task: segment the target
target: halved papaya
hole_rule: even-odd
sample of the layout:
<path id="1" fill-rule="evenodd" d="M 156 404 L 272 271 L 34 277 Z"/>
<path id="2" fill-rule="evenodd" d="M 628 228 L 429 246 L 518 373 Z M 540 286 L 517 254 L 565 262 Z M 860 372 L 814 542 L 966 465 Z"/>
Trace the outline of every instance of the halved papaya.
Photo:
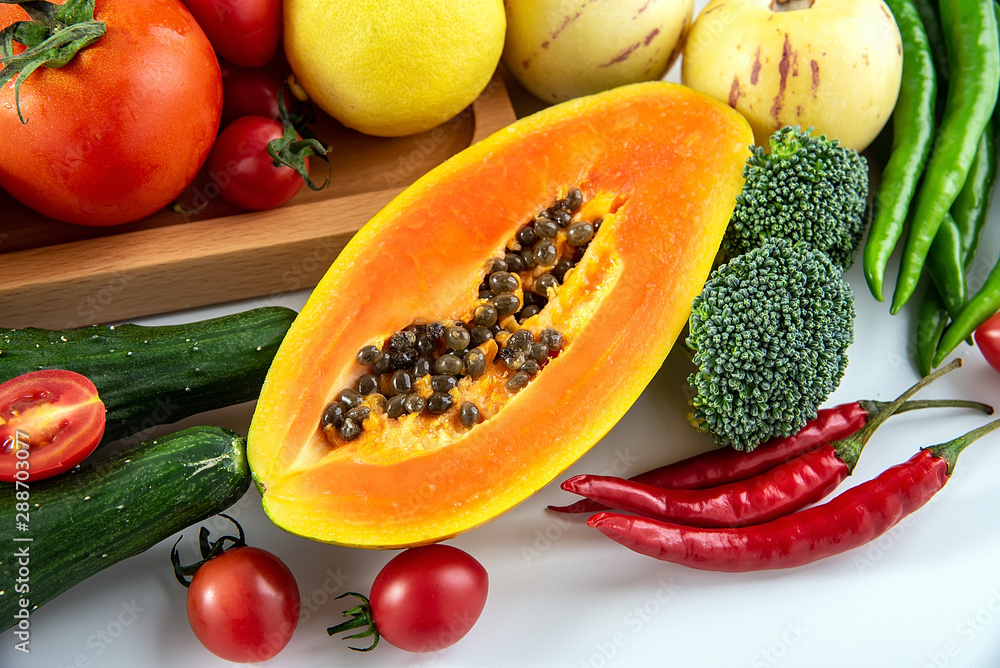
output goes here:
<path id="1" fill-rule="evenodd" d="M 631 406 L 660 366 L 686 322 L 692 300 L 704 284 L 742 184 L 742 167 L 753 139 L 748 123 L 733 110 L 681 85 L 655 82 L 632 85 L 555 106 L 520 120 L 458 154 L 414 183 L 362 228 L 340 254 L 293 323 L 271 366 L 250 426 L 247 455 L 268 516 L 282 529 L 320 541 L 371 548 L 403 547 L 443 540 L 495 518 L 551 481 L 603 437 Z"/>

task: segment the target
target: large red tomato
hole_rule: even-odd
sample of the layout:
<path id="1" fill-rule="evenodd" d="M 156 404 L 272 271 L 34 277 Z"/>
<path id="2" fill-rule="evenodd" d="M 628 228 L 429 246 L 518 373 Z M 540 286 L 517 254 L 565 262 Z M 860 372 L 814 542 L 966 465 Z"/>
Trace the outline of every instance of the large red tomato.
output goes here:
<path id="1" fill-rule="evenodd" d="M 106 23 L 106 33 L 81 51 L 63 68 L 38 67 L 20 86 L 20 111 L 27 123 L 22 123 L 14 103 L 14 79 L 0 88 L 0 187 L 31 208 L 58 220 L 92 226 L 112 225 L 140 219 L 168 205 L 190 183 L 207 156 L 218 129 L 222 100 L 221 74 L 217 59 L 205 34 L 180 0 L 96 0 L 94 19 Z M 17 5 L 0 4 L 0 29 L 28 17 Z"/>

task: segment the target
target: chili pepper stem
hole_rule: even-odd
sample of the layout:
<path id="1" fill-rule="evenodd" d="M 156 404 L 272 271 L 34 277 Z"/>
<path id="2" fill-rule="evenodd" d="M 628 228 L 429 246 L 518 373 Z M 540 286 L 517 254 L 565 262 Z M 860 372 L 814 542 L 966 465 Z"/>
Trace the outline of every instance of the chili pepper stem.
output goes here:
<path id="1" fill-rule="evenodd" d="M 943 459 L 947 462 L 947 472 L 949 476 L 952 474 L 958 458 L 962 451 L 969 445 L 980 438 L 1000 428 L 1000 420 L 995 420 L 947 442 L 922 448 Z"/>
<path id="2" fill-rule="evenodd" d="M 832 444 L 836 451 L 837 455 L 847 466 L 849 473 L 853 473 L 863 449 L 874 433 L 885 421 L 905 404 L 909 398 L 941 376 L 961 366 L 962 362 L 961 357 L 956 359 L 929 375 L 920 379 L 883 409 L 877 412 L 871 420 L 861 429 L 854 434 Z"/>
<path id="3" fill-rule="evenodd" d="M 895 410 L 895 415 L 915 410 L 920 410 L 930 408 L 967 408 L 980 411 L 987 415 L 993 415 L 995 408 L 990 405 L 979 401 L 956 399 L 930 399 L 926 400 L 908 400 Z M 886 409 L 892 403 L 873 400 L 862 400 L 858 402 L 869 414 L 876 414 Z"/>

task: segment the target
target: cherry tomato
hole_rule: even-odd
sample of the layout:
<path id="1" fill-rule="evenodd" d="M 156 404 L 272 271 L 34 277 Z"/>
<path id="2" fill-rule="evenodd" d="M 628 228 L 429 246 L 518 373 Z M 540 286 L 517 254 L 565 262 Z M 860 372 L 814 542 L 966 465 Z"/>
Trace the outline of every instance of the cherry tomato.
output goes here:
<path id="1" fill-rule="evenodd" d="M 304 181 L 296 170 L 286 166 L 276 167 L 267 152 L 267 143 L 284 136 L 284 126 L 279 120 L 257 116 L 245 116 L 237 119 L 224 128 L 218 137 L 207 162 L 210 178 L 218 187 L 222 197 L 231 203 L 247 209 L 258 210 L 272 209 L 290 200 L 304 186 Z"/>
<path id="2" fill-rule="evenodd" d="M 248 68 L 256 68 L 265 66 L 275 54 L 280 36 L 281 20 L 281 0 L 183 0 L 208 36 L 218 55 L 229 62 Z"/>
<path id="3" fill-rule="evenodd" d="M 370 599 L 372 621 L 383 638 L 397 648 L 413 652 L 436 651 L 452 645 L 466 635 L 479 618 L 484 608 L 488 591 L 488 575 L 482 565 L 466 552 L 452 546 L 436 544 L 407 549 L 390 560 L 377 575 L 373 583 Z"/>
<path id="4" fill-rule="evenodd" d="M 47 216 L 71 223 L 96 226 L 112 225 L 140 219 L 168 205 L 192 181 L 205 160 L 217 133 L 222 101 L 221 76 L 217 58 L 205 34 L 180 0 L 96 0 L 94 18 L 107 24 L 105 34 L 79 52 L 63 68 L 40 67 L 24 79 L 20 89 L 20 109 L 26 123 L 19 118 L 14 97 L 15 78 L 0 88 L 0 186 L 27 206 Z M 29 17 L 18 5 L 0 4 L 0 29 Z"/>
<path id="5" fill-rule="evenodd" d="M 103 437 L 105 426 L 105 407 L 94 384 L 83 375 L 67 370 L 51 369 L 27 373 L 0 384 L 0 480 L 7 482 L 22 481 L 36 481 L 53 476 L 76 466 L 92 453 Z"/>
<path id="6" fill-rule="evenodd" d="M 225 62 L 221 62 L 223 89 L 223 101 L 221 125 L 223 128 L 235 119 L 245 116 L 259 116 L 276 119 L 280 117 L 278 95 L 285 83 L 285 79 L 279 76 L 277 72 L 270 69 L 248 69 Z M 286 88 L 284 98 L 287 102 L 290 98 L 290 93 Z"/>
<path id="7" fill-rule="evenodd" d="M 981 352 L 991 366 L 998 371 L 1000 371 L 1000 312 L 989 318 L 980 325 L 977 329 L 974 336 L 976 343 Z"/>
<path id="8" fill-rule="evenodd" d="M 186 599 L 187 614 L 192 630 L 201 643 L 214 654 L 229 661 L 244 663 L 264 661 L 273 657 L 287 645 L 297 625 L 300 609 L 300 596 L 294 576 L 285 564 L 270 552 L 256 547 L 243 546 L 227 550 L 200 565 L 191 580 Z"/>

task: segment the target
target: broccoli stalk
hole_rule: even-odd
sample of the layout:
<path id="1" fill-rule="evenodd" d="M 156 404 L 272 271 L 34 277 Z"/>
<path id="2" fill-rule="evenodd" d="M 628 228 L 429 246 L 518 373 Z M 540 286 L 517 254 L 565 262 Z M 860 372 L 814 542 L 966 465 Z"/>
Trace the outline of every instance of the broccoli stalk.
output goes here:
<path id="1" fill-rule="evenodd" d="M 710 275 L 700 295 L 693 300 L 687 342 L 698 370 L 687 379 L 697 393 L 692 401 L 694 425 L 712 434 L 719 444 L 742 450 L 750 450 L 771 437 L 792 435 L 817 415 L 817 409 L 838 386 L 847 366 L 846 350 L 853 340 L 855 308 L 853 293 L 838 268 L 826 255 L 802 241 L 772 239 L 716 268 Z"/>
<path id="2" fill-rule="evenodd" d="M 770 137 L 771 152 L 767 155 L 761 147 L 754 147 L 744 169 L 745 184 L 737 200 L 733 216 L 723 241 L 723 250 L 730 257 L 735 257 L 759 246 L 765 239 L 780 238 L 806 242 L 825 253 L 843 272 L 851 266 L 859 249 L 870 211 L 868 203 L 868 161 L 855 151 L 824 135 L 812 136 L 811 129 L 803 131 L 795 126 L 785 126 Z"/>

